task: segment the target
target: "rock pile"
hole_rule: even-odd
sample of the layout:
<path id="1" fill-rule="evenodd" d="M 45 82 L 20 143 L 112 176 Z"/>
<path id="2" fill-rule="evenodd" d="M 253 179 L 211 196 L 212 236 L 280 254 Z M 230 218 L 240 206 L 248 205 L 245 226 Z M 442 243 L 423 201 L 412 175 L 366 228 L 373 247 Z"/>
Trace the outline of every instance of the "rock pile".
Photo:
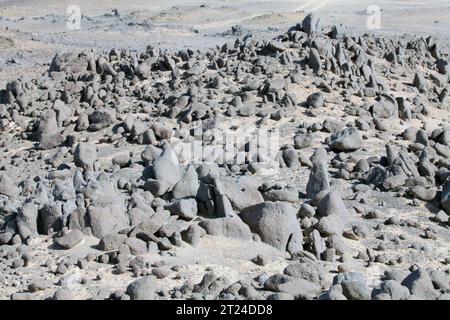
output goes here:
<path id="1" fill-rule="evenodd" d="M 3 223 L 0 233 L 0 262 L 8 271 L 25 269 L 40 238 L 50 235 L 55 249 L 72 251 L 94 236 L 98 252 L 73 261 L 63 259 L 52 272 L 60 276 L 59 289 L 52 293 L 53 299 L 71 299 L 68 269 L 99 263 L 114 265 L 113 274 L 130 273 L 138 277 L 121 291 L 111 293 L 103 298 L 124 299 L 188 298 L 193 299 L 322 299 L 342 300 L 395 299 L 449 299 L 449 274 L 438 268 L 424 269 L 412 262 L 409 273 L 398 273 L 387 269 L 376 284 L 369 282 L 363 271 L 355 271 L 359 262 L 366 269 L 378 263 L 387 268 L 403 262 L 382 255 L 390 246 L 406 245 L 406 236 L 390 238 L 382 231 L 393 226 L 414 231 L 415 236 L 431 241 L 449 236 L 450 192 L 450 129 L 448 121 L 450 71 L 447 56 L 431 38 L 397 39 L 390 40 L 369 35 L 353 36 L 341 27 L 322 28 L 316 16 L 308 15 L 302 22 L 270 41 L 256 41 L 249 33 L 233 43 L 205 51 L 182 50 L 171 52 L 150 46 L 143 52 L 115 49 L 106 54 L 64 53 L 55 56 L 47 73 L 36 79 L 11 81 L 0 93 L 1 166 L 0 177 L 0 212 Z M 199 284 L 186 281 L 182 286 L 159 291 L 159 281 L 178 269 L 162 265 L 151 266 L 142 258 L 150 254 L 169 255 L 177 248 L 197 247 L 208 237 L 261 242 L 289 256 L 291 261 L 281 272 L 235 281 L 208 271 Z M 238 132 L 243 126 L 282 128 L 281 145 L 272 161 L 266 161 L 260 142 L 248 141 L 235 146 L 238 152 L 230 159 L 208 154 L 194 154 L 202 161 L 187 161 L 184 146 L 205 146 L 222 151 L 226 143 L 216 132 L 226 127 Z M 386 216 L 374 199 L 393 196 L 408 199 L 401 216 Z M 12 299 L 36 298 L 36 293 L 53 287 L 53 283 L 33 281 L 26 288 L 11 295 Z M 405 219 L 411 206 L 427 211 L 433 225 Z M 259 255 L 255 261 L 261 267 L 271 262 Z M 263 176 L 265 169 L 275 170 L 280 176 Z M 447 118 L 432 122 L 437 113 L 445 113 Z M 299 183 L 302 172 L 310 177 Z M 329 272 L 336 269 L 339 273 L 333 277 Z M 293 178 L 297 183 L 285 183 Z"/>

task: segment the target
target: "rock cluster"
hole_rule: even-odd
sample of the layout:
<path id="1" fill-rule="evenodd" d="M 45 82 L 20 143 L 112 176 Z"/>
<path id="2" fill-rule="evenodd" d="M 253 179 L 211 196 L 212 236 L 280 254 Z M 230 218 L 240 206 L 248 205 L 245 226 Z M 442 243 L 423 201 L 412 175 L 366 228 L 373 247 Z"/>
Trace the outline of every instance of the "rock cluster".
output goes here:
<path id="1" fill-rule="evenodd" d="M 397 39 L 392 41 L 368 35 L 352 36 L 343 27 L 322 28 L 314 15 L 308 15 L 302 22 L 270 41 L 257 41 L 249 34 L 237 39 L 234 43 L 204 51 L 181 50 L 172 52 L 149 46 L 145 52 L 114 50 L 104 54 L 82 53 L 57 53 L 47 73 L 36 79 L 11 81 L 0 93 L 0 164 L 0 214 L 3 222 L 0 233 L 0 264 L 10 271 L 27 268 L 38 240 L 49 236 L 53 243 L 49 250 L 76 250 L 88 239 L 96 238 L 98 253 L 73 261 L 62 259 L 52 273 L 60 276 L 59 289 L 52 293 L 52 299 L 72 299 L 67 271 L 101 262 L 112 265 L 114 274 L 130 273 L 137 277 L 123 291 L 106 294 L 103 298 L 136 300 L 164 298 L 215 299 L 313 299 L 350 300 L 446 299 L 450 297 L 449 274 L 438 268 L 425 269 L 414 263 L 406 274 L 387 270 L 375 286 L 357 267 L 358 263 L 367 268 L 374 264 L 392 266 L 403 262 L 387 258 L 383 253 L 389 247 L 406 243 L 405 237 L 390 237 L 382 231 L 393 226 L 414 231 L 429 242 L 448 235 L 450 204 L 450 128 L 446 120 L 430 123 L 433 112 L 449 112 L 449 78 L 448 58 L 431 38 Z M 169 255 L 177 248 L 198 247 L 208 237 L 261 242 L 289 256 L 289 264 L 280 272 L 237 281 L 206 271 L 200 283 L 186 282 L 183 286 L 160 291 L 159 282 L 177 270 L 176 266 L 155 265 L 152 270 L 143 257 L 150 254 Z M 222 151 L 226 143 L 216 132 L 234 121 L 228 128 L 238 132 L 245 126 L 262 127 L 294 124 L 281 134 L 282 143 L 273 159 L 267 160 L 258 141 L 239 144 L 231 160 L 209 154 L 194 154 L 200 161 L 186 159 L 185 146 L 205 146 Z M 401 217 L 393 216 L 385 219 L 374 199 L 393 195 L 408 202 Z M 55 285 L 38 279 L 12 295 L 11 299 L 30 299 Z M 421 207 L 430 215 L 431 226 L 403 219 L 410 209 Z M 254 261 L 262 267 L 271 263 L 267 257 L 258 254 Z M 302 183 L 282 183 L 293 177 L 298 180 L 302 172 L 309 178 Z M 280 172 L 280 177 L 263 175 L 268 169 Z M 355 241 L 367 250 L 356 250 L 349 244 Z"/>

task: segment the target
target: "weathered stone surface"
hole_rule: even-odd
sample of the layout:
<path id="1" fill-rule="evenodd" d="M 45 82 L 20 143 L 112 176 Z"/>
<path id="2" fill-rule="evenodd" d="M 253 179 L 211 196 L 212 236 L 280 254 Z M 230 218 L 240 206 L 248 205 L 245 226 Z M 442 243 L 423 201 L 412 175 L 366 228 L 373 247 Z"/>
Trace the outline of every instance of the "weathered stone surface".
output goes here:
<path id="1" fill-rule="evenodd" d="M 269 201 L 252 206 L 245 209 L 240 213 L 240 216 L 245 223 L 248 224 L 251 230 L 260 236 L 262 241 L 282 250 L 286 250 L 292 252 L 296 252 L 302 250 L 303 239 L 300 225 L 296 218 L 297 211 L 291 204 L 284 202 L 267 202 Z"/>

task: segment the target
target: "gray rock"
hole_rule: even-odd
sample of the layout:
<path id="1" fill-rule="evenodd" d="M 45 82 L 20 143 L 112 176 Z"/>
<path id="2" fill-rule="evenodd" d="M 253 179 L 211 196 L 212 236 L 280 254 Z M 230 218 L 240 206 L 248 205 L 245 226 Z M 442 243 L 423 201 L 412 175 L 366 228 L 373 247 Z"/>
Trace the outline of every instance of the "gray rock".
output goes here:
<path id="1" fill-rule="evenodd" d="M 150 165 L 156 159 L 161 155 L 162 151 L 161 149 L 157 147 L 152 145 L 148 145 L 141 154 L 141 158 L 146 166 Z"/>
<path id="2" fill-rule="evenodd" d="M 442 189 L 441 198 L 440 202 L 442 207 L 444 208 L 447 213 L 450 213 L 450 180 L 447 180 L 444 184 Z"/>
<path id="3" fill-rule="evenodd" d="M 349 215 L 348 211 L 342 199 L 341 194 L 337 191 L 331 191 L 325 196 L 321 199 L 318 206 L 316 211 L 319 216 L 339 215 L 344 217 Z"/>
<path id="4" fill-rule="evenodd" d="M 98 131 L 106 127 L 107 127 L 116 121 L 116 113 L 115 109 L 109 108 L 104 108 L 100 110 L 96 110 L 91 114 L 89 116 L 89 120 L 90 126 L 89 124 L 88 130 L 93 131 Z"/>
<path id="5" fill-rule="evenodd" d="M 409 193 L 415 198 L 425 201 L 431 201 L 435 198 L 436 194 L 436 190 L 432 189 L 428 189 L 422 186 L 415 186 L 409 189 Z"/>
<path id="6" fill-rule="evenodd" d="M 422 129 L 419 129 L 416 134 L 416 142 L 425 145 L 426 147 L 429 143 L 428 135 L 426 131 Z"/>
<path id="7" fill-rule="evenodd" d="M 294 278 L 285 274 L 282 274 L 276 273 L 264 280 L 263 285 L 264 289 L 272 291 L 279 291 L 278 286 L 282 284 L 293 280 Z"/>
<path id="8" fill-rule="evenodd" d="M 6 231 L 0 233 L 0 245 L 4 245 L 9 243 L 13 236 L 14 235 L 10 232 Z"/>
<path id="9" fill-rule="evenodd" d="M 419 91 L 424 92 L 428 87 L 428 82 L 425 78 L 422 72 L 417 72 L 414 77 L 413 83 L 414 85 Z"/>
<path id="10" fill-rule="evenodd" d="M 130 248 L 130 252 L 134 255 L 143 255 L 147 253 L 148 253 L 147 246 L 146 242 L 142 240 L 137 238 L 132 237 L 125 240 L 125 244 Z"/>
<path id="11" fill-rule="evenodd" d="M 109 251 L 116 250 L 124 243 L 127 238 L 127 236 L 122 234 L 107 234 L 103 236 L 102 236 L 98 245 L 98 249 L 104 251 Z"/>
<path id="12" fill-rule="evenodd" d="M 131 300 L 154 300 L 155 296 L 156 284 L 156 276 L 150 275 L 138 279 L 130 283 L 126 289 L 126 293 L 130 296 Z"/>
<path id="13" fill-rule="evenodd" d="M 281 52 L 286 50 L 287 49 L 285 45 L 282 43 L 278 41 L 274 40 L 270 41 L 269 40 L 268 47 L 269 47 L 275 51 L 279 51 Z"/>
<path id="14" fill-rule="evenodd" d="M 341 216 L 337 215 L 328 215 L 330 216 L 325 216 L 321 218 L 320 219 L 316 226 L 317 229 L 322 233 L 328 236 L 337 235 L 341 235 L 344 230 L 345 226 Z"/>
<path id="15" fill-rule="evenodd" d="M 131 136 L 132 137 L 136 139 L 148 129 L 147 124 L 141 120 L 139 119 L 135 119 L 132 128 L 130 132 Z"/>
<path id="16" fill-rule="evenodd" d="M 281 283 L 276 286 L 276 290 L 280 292 L 284 292 L 290 294 L 296 299 L 312 299 L 318 296 L 321 291 L 321 287 L 317 284 L 304 279 L 296 278 L 286 282 Z"/>
<path id="17" fill-rule="evenodd" d="M 125 208 L 121 205 L 117 204 L 115 205 L 110 205 L 102 207 L 96 206 L 90 206 L 88 209 L 88 213 L 90 220 L 90 225 L 93 235 L 98 238 L 102 238 L 104 236 L 112 233 L 116 233 L 121 230 L 127 228 L 129 225 L 128 217 Z"/>
<path id="18" fill-rule="evenodd" d="M 38 230 L 40 234 L 48 234 L 51 229 L 54 231 L 60 231 L 62 228 L 62 212 L 61 203 L 55 202 L 56 203 L 46 204 L 39 210 L 39 217 L 38 215 L 39 221 Z"/>
<path id="19" fill-rule="evenodd" d="M 319 297 L 319 300 L 339 300 L 337 301 L 347 300 L 347 298 L 343 295 L 342 291 L 342 287 L 339 283 L 339 285 L 333 285 L 328 292 L 327 292 L 323 294 Z"/>
<path id="20" fill-rule="evenodd" d="M 47 290 L 46 289 L 51 287 L 54 284 L 50 281 L 45 279 L 36 278 L 31 280 L 29 285 L 28 286 L 28 291 L 31 292 L 35 292 L 43 290 Z"/>
<path id="21" fill-rule="evenodd" d="M 82 243 L 84 239 L 84 237 L 83 233 L 79 230 L 75 229 L 70 231 L 66 234 L 61 237 L 55 239 L 55 243 L 59 246 L 65 249 L 71 249 L 78 245 Z"/>
<path id="22" fill-rule="evenodd" d="M 38 211 L 38 205 L 31 203 L 27 203 L 19 208 L 16 219 L 17 226 L 18 232 L 23 241 L 27 239 L 27 238 L 36 236 L 38 233 L 37 225 Z"/>
<path id="23" fill-rule="evenodd" d="M 128 166 L 130 163 L 130 154 L 126 152 L 122 153 L 120 153 L 114 156 L 112 160 L 113 165 L 118 165 L 120 168 Z"/>
<path id="24" fill-rule="evenodd" d="M 58 146 L 66 139 L 59 131 L 58 123 L 57 122 L 56 115 L 55 111 L 50 109 L 51 110 L 46 110 L 42 112 L 40 118 L 38 128 L 36 132 L 36 135 L 39 142 L 39 149 L 43 149 L 45 150 L 53 148 Z"/>
<path id="25" fill-rule="evenodd" d="M 322 147 L 315 149 L 313 154 L 310 159 L 313 164 L 315 163 L 322 162 L 327 163 L 327 151 Z"/>
<path id="26" fill-rule="evenodd" d="M 262 241 L 272 246 L 281 250 L 286 250 L 293 253 L 303 250 L 303 237 L 299 222 L 297 220 L 297 211 L 292 204 L 284 202 L 270 202 L 266 202 L 249 207 L 240 212 L 240 216 L 245 223 L 248 224 L 251 230 L 260 236 Z"/>
<path id="27" fill-rule="evenodd" d="M 288 265 L 284 270 L 283 273 L 287 275 L 291 276 L 295 278 L 304 279 L 317 284 L 322 285 L 324 284 L 326 279 L 326 275 L 325 271 L 322 266 L 318 263 L 308 262 L 297 262 Z"/>
<path id="28" fill-rule="evenodd" d="M 393 280 L 386 280 L 381 283 L 379 291 L 376 295 L 381 294 L 387 294 L 390 296 L 391 300 L 406 300 L 410 295 L 410 293 L 407 287 L 401 285 L 399 281 Z"/>
<path id="29" fill-rule="evenodd" d="M 54 300 L 64 300 L 62 301 L 71 300 L 76 300 L 77 298 L 75 294 L 72 290 L 61 288 L 63 289 L 60 289 L 56 290 L 52 298 Z"/>
<path id="30" fill-rule="evenodd" d="M 74 159 L 75 165 L 82 168 L 86 170 L 92 170 L 94 162 L 96 161 L 98 156 L 96 146 L 88 143 L 79 143 L 76 148 L 74 154 Z"/>
<path id="31" fill-rule="evenodd" d="M 134 114 L 130 113 L 131 114 L 128 114 L 124 121 L 122 123 L 123 128 L 128 132 L 131 132 L 132 129 L 136 118 Z"/>
<path id="32" fill-rule="evenodd" d="M 0 195 L 4 195 L 9 197 L 13 197 L 19 194 L 20 190 L 9 176 L 7 173 L 3 172 L 1 173 L 0 174 Z"/>
<path id="33" fill-rule="evenodd" d="M 322 65 L 319 53 L 318 52 L 315 48 L 311 48 L 310 53 L 308 60 L 308 63 L 309 67 L 314 71 L 312 72 L 319 73 L 322 69 Z"/>
<path id="34" fill-rule="evenodd" d="M 197 202 L 195 199 L 189 198 L 191 199 L 179 199 L 175 201 L 165 208 L 170 211 L 172 215 L 177 215 L 185 219 L 189 219 L 190 220 L 194 219 L 197 215 Z"/>
<path id="35" fill-rule="evenodd" d="M 154 213 L 150 218 L 138 224 L 130 235 L 131 236 L 135 236 L 145 241 L 155 240 L 154 234 L 159 231 L 164 224 L 169 220 L 170 216 L 170 212 L 167 210 L 159 210 Z"/>
<path id="36" fill-rule="evenodd" d="M 162 267 L 155 268 L 152 270 L 152 274 L 158 278 L 158 279 L 162 279 L 167 277 L 171 272 L 171 270 L 170 268 L 166 266 L 162 266 Z"/>
<path id="37" fill-rule="evenodd" d="M 263 196 L 266 201 L 270 201 L 274 202 L 277 201 L 281 201 L 295 203 L 298 201 L 299 197 L 298 191 L 286 188 L 287 189 L 272 189 L 265 192 L 264 192 Z"/>
<path id="38" fill-rule="evenodd" d="M 314 108 L 318 108 L 323 107 L 324 103 L 324 96 L 322 92 L 319 92 L 312 94 L 307 97 L 306 104 L 307 106 L 316 109 Z"/>
<path id="39" fill-rule="evenodd" d="M 409 274 L 402 282 L 401 284 L 409 289 L 411 294 L 417 297 L 428 300 L 433 300 L 437 298 L 439 294 L 435 290 L 431 279 L 427 271 L 421 269 L 417 269 Z"/>
<path id="40" fill-rule="evenodd" d="M 255 111 L 254 107 L 252 105 L 248 104 L 243 104 L 239 109 L 239 115 L 242 117 L 248 117 L 254 115 Z"/>
<path id="41" fill-rule="evenodd" d="M 199 226 L 195 225 L 190 225 L 187 229 L 182 231 L 181 234 L 183 241 L 184 241 L 190 244 L 195 247 L 196 246 L 198 246 L 202 234 L 202 230 Z"/>
<path id="42" fill-rule="evenodd" d="M 359 149 L 362 147 L 363 141 L 362 137 L 360 133 L 357 129 L 353 128 L 347 128 L 342 131 L 336 134 L 331 135 L 331 140 L 329 145 L 333 150 L 346 152 L 349 151 L 354 151 Z"/>
<path id="43" fill-rule="evenodd" d="M 66 138 L 63 134 L 59 133 L 48 135 L 50 134 L 43 134 L 40 139 L 39 142 L 38 149 L 45 150 L 55 148 L 61 145 L 66 139 Z"/>
<path id="44" fill-rule="evenodd" d="M 304 203 L 300 208 L 298 214 L 300 218 L 309 218 L 313 217 L 316 213 L 314 207 L 307 203 Z"/>
<path id="45" fill-rule="evenodd" d="M 312 241 L 313 248 L 313 252 L 318 259 L 321 260 L 322 258 L 323 253 L 326 251 L 326 245 L 324 240 L 321 236 L 319 232 L 317 230 L 313 230 L 310 236 Z"/>
<path id="46" fill-rule="evenodd" d="M 345 297 L 349 300 L 371 300 L 371 291 L 364 282 L 360 281 L 352 281 L 346 280 L 341 283 L 342 289 L 342 291 Z"/>
<path id="47" fill-rule="evenodd" d="M 386 100 L 382 100 L 377 102 L 372 106 L 372 114 L 374 118 L 381 119 L 389 119 L 397 116 L 396 111 L 395 105 L 391 102 Z"/>
<path id="48" fill-rule="evenodd" d="M 71 52 L 65 52 L 60 54 L 59 53 L 55 55 L 51 63 L 49 70 L 58 72 L 63 71 L 67 73 L 78 73 L 86 71 L 88 65 L 87 60 L 75 53 Z"/>
<path id="49" fill-rule="evenodd" d="M 327 132 L 332 133 L 336 133 L 340 131 L 345 127 L 345 123 L 343 121 L 337 120 L 339 121 L 328 119 L 326 119 L 323 123 L 322 125 L 324 130 Z"/>
<path id="50" fill-rule="evenodd" d="M 314 137 L 312 133 L 298 133 L 294 138 L 294 146 L 296 149 L 300 149 L 310 147 L 313 143 Z"/>
<path id="51" fill-rule="evenodd" d="M 155 179 L 164 183 L 168 185 L 170 190 L 174 187 L 181 178 L 179 164 L 178 159 L 176 154 L 171 147 L 167 145 L 160 156 L 154 160 L 153 165 L 153 172 Z"/>
<path id="52" fill-rule="evenodd" d="M 344 281 L 350 281 L 363 282 L 364 284 L 365 280 L 363 274 L 362 274 L 358 272 L 343 272 L 333 277 L 333 285 L 340 284 Z"/>
<path id="53" fill-rule="evenodd" d="M 172 136 L 172 128 L 171 128 L 167 125 L 166 125 L 159 123 L 154 123 L 151 127 L 155 135 L 158 139 L 170 139 Z"/>
<path id="54" fill-rule="evenodd" d="M 172 191 L 172 194 L 175 199 L 187 198 L 188 197 L 196 197 L 199 188 L 198 175 L 193 165 L 189 165 L 186 171 L 180 180 L 177 182 Z"/>
<path id="55" fill-rule="evenodd" d="M 442 290 L 446 291 L 450 290 L 449 276 L 445 273 L 443 271 L 437 270 L 432 270 L 429 274 L 431 279 L 434 286 L 437 290 Z"/>
<path id="56" fill-rule="evenodd" d="M 310 34 L 315 33 L 313 32 L 319 31 L 319 25 L 320 19 L 318 19 L 313 13 L 309 14 L 303 19 L 302 24 L 302 28 L 305 33 Z"/>
<path id="57" fill-rule="evenodd" d="M 434 220 L 441 223 L 448 223 L 449 221 L 449 216 L 442 210 L 440 210 L 433 219 Z"/>
<path id="58" fill-rule="evenodd" d="M 317 161 L 313 162 L 313 166 L 310 172 L 309 178 L 306 187 L 306 193 L 308 198 L 312 198 L 319 193 L 330 189 L 330 182 L 328 172 L 328 167 L 326 163 L 327 162 Z"/>
<path id="59" fill-rule="evenodd" d="M 216 196 L 221 195 L 226 195 L 230 201 L 234 210 L 240 211 L 250 206 L 263 202 L 264 198 L 255 186 L 244 180 L 240 180 L 236 182 L 230 179 L 216 179 L 214 185 L 214 189 Z"/>
<path id="60" fill-rule="evenodd" d="M 298 151 L 292 148 L 286 148 L 288 149 L 284 149 L 282 154 L 284 162 L 288 168 L 296 168 L 301 166 L 301 164 L 299 160 L 299 156 Z"/>
<path id="61" fill-rule="evenodd" d="M 252 235 L 249 226 L 244 223 L 238 216 L 232 216 L 230 217 L 219 218 L 211 219 L 206 219 L 200 222 L 199 226 L 206 230 L 208 234 L 216 236 L 222 236 L 239 239 L 250 240 L 252 239 Z"/>
<path id="62" fill-rule="evenodd" d="M 235 215 L 232 205 L 230 201 L 226 195 L 217 195 L 215 198 L 215 208 L 216 212 L 215 213 L 217 217 L 229 217 Z"/>

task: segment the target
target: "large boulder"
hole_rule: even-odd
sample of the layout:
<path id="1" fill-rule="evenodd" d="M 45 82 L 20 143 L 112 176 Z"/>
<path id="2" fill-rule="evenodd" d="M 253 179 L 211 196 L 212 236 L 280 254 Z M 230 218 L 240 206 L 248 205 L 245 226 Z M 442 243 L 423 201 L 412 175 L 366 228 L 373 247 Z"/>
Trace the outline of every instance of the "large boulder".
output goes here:
<path id="1" fill-rule="evenodd" d="M 59 72 L 63 71 L 67 73 L 79 73 L 87 71 L 88 63 L 86 57 L 77 54 L 72 52 L 64 52 L 66 53 L 56 54 L 53 59 L 50 66 L 50 71 L 52 72 L 54 71 Z"/>
<path id="2" fill-rule="evenodd" d="M 306 193 L 308 198 L 313 198 L 319 193 L 326 190 L 330 190 L 330 181 L 328 173 L 328 166 L 325 162 L 321 161 L 313 162 L 313 166 L 310 173 L 306 188 Z"/>
<path id="3" fill-rule="evenodd" d="M 317 209 L 317 214 L 320 216 L 339 215 L 344 217 L 349 215 L 341 196 L 339 192 L 332 190 L 320 200 Z"/>
<path id="4" fill-rule="evenodd" d="M 61 237 L 55 239 L 55 243 L 60 247 L 64 249 L 71 249 L 78 245 L 82 243 L 84 239 L 84 235 L 83 234 L 80 230 L 76 229 L 70 231 L 66 234 Z"/>
<path id="5" fill-rule="evenodd" d="M 250 206 L 261 203 L 265 200 L 260 192 L 259 192 L 257 187 L 247 181 L 241 179 L 237 182 L 233 180 L 229 179 L 216 179 L 214 185 L 214 189 L 216 196 L 226 195 L 232 205 L 233 209 L 240 211 Z"/>
<path id="6" fill-rule="evenodd" d="M 307 97 L 306 104 L 307 106 L 316 109 L 314 108 L 319 108 L 323 106 L 324 104 L 324 100 L 325 100 L 324 96 L 322 92 L 316 92 L 318 93 L 314 93 Z"/>
<path id="7" fill-rule="evenodd" d="M 153 165 L 153 175 L 156 180 L 161 182 L 168 187 L 168 190 L 172 190 L 172 189 L 177 183 L 181 178 L 179 163 L 176 153 L 173 150 L 168 144 L 159 157 L 154 160 Z"/>
<path id="8" fill-rule="evenodd" d="M 435 289 L 432 282 L 430 276 L 426 270 L 422 269 L 417 269 L 409 274 L 401 283 L 401 284 L 409 289 L 411 294 L 418 298 L 428 300 L 432 300 L 437 298 L 439 294 Z"/>
<path id="9" fill-rule="evenodd" d="M 116 121 L 116 113 L 115 109 L 109 108 L 104 108 L 100 110 L 96 110 L 91 114 L 89 116 L 89 122 L 90 124 L 88 128 L 91 131 L 98 131 L 110 125 L 114 122 Z"/>
<path id="10" fill-rule="evenodd" d="M 156 276 L 150 275 L 138 279 L 130 283 L 126 289 L 126 293 L 130 296 L 131 300 L 152 300 L 155 298 L 156 282 Z"/>
<path id="11" fill-rule="evenodd" d="M 349 300 L 371 300 L 371 291 L 369 287 L 362 281 L 343 281 L 341 284 L 342 287 L 342 291 L 345 297 Z"/>
<path id="12" fill-rule="evenodd" d="M 197 215 L 198 207 L 197 209 L 197 204 L 196 200 L 192 198 L 187 198 L 189 199 L 179 199 L 170 204 L 166 207 L 170 212 L 173 215 L 177 215 L 185 219 L 189 220 L 194 219 Z"/>
<path id="13" fill-rule="evenodd" d="M 425 92 L 427 89 L 429 85 L 428 81 L 427 81 L 422 72 L 421 73 L 420 71 L 416 73 L 414 77 L 413 84 L 420 92 Z"/>
<path id="14" fill-rule="evenodd" d="M 0 172 L 0 195 L 4 195 L 10 197 L 17 195 L 20 191 L 19 189 L 11 178 L 6 173 L 2 172 L 1 174 Z"/>
<path id="15" fill-rule="evenodd" d="M 210 235 L 218 236 L 222 236 L 239 239 L 250 240 L 252 239 L 251 229 L 237 216 L 232 216 L 230 217 L 219 218 L 211 219 L 206 219 L 202 221 L 199 225 Z"/>
<path id="16" fill-rule="evenodd" d="M 160 230 L 162 226 L 168 222 L 170 218 L 170 211 L 166 210 L 157 210 L 151 217 L 137 225 L 133 230 L 129 236 L 134 236 L 143 240 L 147 241 L 155 239 L 154 234 Z"/>
<path id="17" fill-rule="evenodd" d="M 92 233 L 95 237 L 100 238 L 111 233 L 116 233 L 121 230 L 127 228 L 129 225 L 128 217 L 125 210 L 124 206 L 117 204 L 112 204 L 105 206 L 90 206 L 88 209 L 88 213 L 90 220 L 90 224 Z"/>
<path id="18" fill-rule="evenodd" d="M 49 234 L 51 229 L 56 232 L 62 230 L 62 209 L 61 202 L 57 202 L 53 203 L 46 204 L 39 210 L 38 221 L 38 229 L 40 234 Z"/>
<path id="19" fill-rule="evenodd" d="M 96 146 L 89 143 L 79 143 L 75 149 L 74 156 L 74 161 L 76 166 L 88 170 L 92 170 L 94 162 L 97 160 L 97 151 Z"/>
<path id="20" fill-rule="evenodd" d="M 383 100 L 376 102 L 372 107 L 372 114 L 374 118 L 381 119 L 389 119 L 394 117 L 395 119 L 398 115 L 398 111 L 395 105 L 391 102 L 387 100 Z"/>
<path id="21" fill-rule="evenodd" d="M 335 151 L 342 151 L 346 152 L 349 151 L 354 151 L 359 149 L 362 147 L 363 141 L 361 134 L 356 128 L 347 128 L 338 133 L 331 135 L 331 140 L 328 145 Z"/>
<path id="22" fill-rule="evenodd" d="M 65 141 L 65 136 L 59 132 L 60 130 L 58 126 L 56 114 L 54 110 L 49 109 L 42 112 L 39 121 L 38 127 L 36 133 L 36 137 L 39 142 L 38 148 L 45 150 L 57 147 Z"/>
<path id="23" fill-rule="evenodd" d="M 314 33 L 314 32 L 318 31 L 319 27 L 319 23 L 320 19 L 316 17 L 312 12 L 311 14 L 309 14 L 303 19 L 302 24 L 302 28 L 305 33 L 310 34 Z"/>
<path id="24" fill-rule="evenodd" d="M 303 246 L 302 247 L 303 238 L 301 229 L 296 217 L 297 211 L 292 204 L 285 202 L 271 202 L 267 201 L 244 209 L 240 214 L 240 216 L 245 223 L 248 224 L 251 230 L 260 236 L 262 241 L 272 246 L 281 250 L 286 250 L 292 253 L 297 252 L 302 250 Z"/>
<path id="25" fill-rule="evenodd" d="M 183 175 L 181 179 L 177 182 L 172 191 L 172 194 L 175 199 L 178 199 L 190 197 L 196 197 L 199 187 L 198 175 L 193 165 L 189 165 L 186 171 Z"/>
<path id="26" fill-rule="evenodd" d="M 35 204 L 29 202 L 20 207 L 18 211 L 16 221 L 19 234 L 23 241 L 27 239 L 27 238 L 36 236 L 38 233 L 37 221 L 38 219 L 38 206 Z"/>

